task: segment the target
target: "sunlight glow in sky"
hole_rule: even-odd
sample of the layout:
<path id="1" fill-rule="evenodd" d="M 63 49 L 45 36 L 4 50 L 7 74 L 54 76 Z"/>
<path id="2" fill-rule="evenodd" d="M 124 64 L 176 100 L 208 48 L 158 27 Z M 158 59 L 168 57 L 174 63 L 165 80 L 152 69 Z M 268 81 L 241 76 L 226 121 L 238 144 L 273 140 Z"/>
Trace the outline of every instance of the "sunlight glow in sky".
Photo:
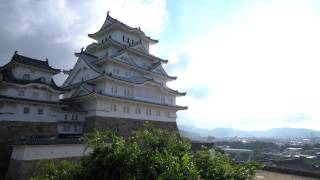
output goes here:
<path id="1" fill-rule="evenodd" d="M 0 19 L 4 24 L 0 39 L 0 52 L 6 56 L 0 60 L 2 65 L 11 56 L 13 51 L 17 49 L 23 53 L 35 57 L 48 57 L 54 60 L 53 65 L 60 68 L 67 69 L 71 68 L 77 59 L 71 55 L 92 41 L 86 35 L 99 29 L 109 9 L 112 16 L 134 27 L 139 26 L 150 36 L 161 41 L 151 49 L 154 54 L 170 61 L 165 67 L 170 75 L 178 76 L 177 81 L 168 83 L 170 87 L 189 93 L 186 97 L 178 98 L 178 104 L 190 106 L 188 110 L 179 113 L 178 124 L 205 128 L 224 127 L 230 127 L 249 130 L 254 129 L 266 129 L 276 127 L 292 127 L 320 129 L 320 2 L 315 0 L 265 0 L 257 1 L 215 0 L 209 1 L 201 0 L 197 1 L 177 0 L 173 1 L 157 0 L 134 0 L 126 1 L 122 0 L 114 1 L 109 0 L 81 1 L 52 0 L 44 1 L 20 1 L 14 0 L 9 3 L 9 7 L 1 3 L 0 8 L 5 15 L 0 15 Z M 20 43 L 29 41 L 40 44 L 38 48 L 45 47 L 50 47 L 55 51 L 35 51 L 36 47 L 30 47 L 30 43 Z M 48 44 L 44 40 L 49 37 L 52 41 Z M 20 8 L 25 9 L 21 15 Z M 41 38 L 42 33 L 46 35 Z"/>

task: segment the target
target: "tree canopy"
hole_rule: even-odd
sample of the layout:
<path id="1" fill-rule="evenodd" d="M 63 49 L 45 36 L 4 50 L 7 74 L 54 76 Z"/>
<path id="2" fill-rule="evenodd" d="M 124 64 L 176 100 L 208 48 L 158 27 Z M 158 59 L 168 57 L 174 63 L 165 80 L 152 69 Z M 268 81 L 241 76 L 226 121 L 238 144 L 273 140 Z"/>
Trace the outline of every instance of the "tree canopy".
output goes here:
<path id="1" fill-rule="evenodd" d="M 45 163 L 42 176 L 31 178 L 34 180 L 71 180 L 75 179 L 80 180 L 99 179 L 104 180 L 127 179 L 131 180 L 148 179 L 205 179 L 228 180 L 237 180 L 254 179 L 255 171 L 258 166 L 254 163 L 243 164 L 234 162 L 218 151 L 211 150 L 205 148 L 195 153 L 191 152 L 191 144 L 189 140 L 182 137 L 177 133 L 170 132 L 166 130 L 155 128 L 148 124 L 143 130 L 134 132 L 133 136 L 127 139 L 117 135 L 113 132 L 109 131 L 102 132 L 96 131 L 85 136 L 85 141 L 89 147 L 93 150 L 89 155 L 82 158 L 80 163 L 65 161 L 58 163 L 51 161 Z"/>

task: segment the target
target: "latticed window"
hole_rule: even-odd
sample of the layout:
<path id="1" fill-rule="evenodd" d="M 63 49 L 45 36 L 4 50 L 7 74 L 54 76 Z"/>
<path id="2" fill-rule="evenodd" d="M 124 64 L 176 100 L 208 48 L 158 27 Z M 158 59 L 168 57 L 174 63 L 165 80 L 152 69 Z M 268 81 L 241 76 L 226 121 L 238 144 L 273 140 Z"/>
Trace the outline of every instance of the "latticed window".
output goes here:
<path id="1" fill-rule="evenodd" d="M 119 75 L 120 73 L 120 72 L 119 68 L 113 68 L 113 74 Z"/>
<path id="2" fill-rule="evenodd" d="M 161 98 L 161 103 L 165 103 L 165 98 L 162 94 L 160 98 Z"/>
<path id="3" fill-rule="evenodd" d="M 156 113 L 157 116 L 160 116 L 161 114 L 160 110 L 157 110 Z"/>
<path id="4" fill-rule="evenodd" d="M 130 90 L 126 88 L 124 90 L 124 96 L 129 97 L 130 97 Z"/>
<path id="5" fill-rule="evenodd" d="M 117 87 L 112 87 L 112 88 L 111 91 L 112 89 L 112 94 L 117 94 Z"/>
<path id="6" fill-rule="evenodd" d="M 166 112 L 166 117 L 170 118 L 170 112 Z"/>
<path id="7" fill-rule="evenodd" d="M 147 115 L 151 115 L 152 113 L 151 109 L 146 109 L 146 113 Z"/>
<path id="8" fill-rule="evenodd" d="M 136 114 L 141 114 L 141 108 L 140 107 L 136 107 Z"/>
<path id="9" fill-rule="evenodd" d="M 24 114 L 29 114 L 30 110 L 30 108 L 28 107 L 24 107 Z"/>
<path id="10" fill-rule="evenodd" d="M 46 81 L 45 77 L 41 77 L 40 80 L 41 82 L 45 83 Z"/>
<path id="11" fill-rule="evenodd" d="M 111 104 L 111 111 L 116 112 L 117 111 L 117 107 L 114 103 L 112 106 Z"/>
<path id="12" fill-rule="evenodd" d="M 131 73 L 129 72 L 125 72 L 125 76 L 128 77 L 132 76 L 131 75 Z"/>
<path id="13" fill-rule="evenodd" d="M 45 114 L 44 113 L 44 109 L 43 108 L 39 108 L 38 110 L 38 114 L 41 115 Z"/>
<path id="14" fill-rule="evenodd" d="M 24 91 L 25 90 L 22 89 L 18 90 L 18 96 L 24 96 Z"/>
<path id="15" fill-rule="evenodd" d="M 36 99 L 39 97 L 39 93 L 38 92 L 34 92 L 32 97 Z"/>
<path id="16" fill-rule="evenodd" d="M 66 132 L 70 132 L 71 128 L 70 125 L 64 125 L 63 127 L 63 131 Z"/>
<path id="17" fill-rule="evenodd" d="M 24 74 L 23 76 L 23 80 L 30 80 L 30 75 L 28 74 Z"/>
<path id="18" fill-rule="evenodd" d="M 130 111 L 130 109 L 128 105 L 124 105 L 123 108 L 123 112 L 125 113 L 129 113 Z"/>

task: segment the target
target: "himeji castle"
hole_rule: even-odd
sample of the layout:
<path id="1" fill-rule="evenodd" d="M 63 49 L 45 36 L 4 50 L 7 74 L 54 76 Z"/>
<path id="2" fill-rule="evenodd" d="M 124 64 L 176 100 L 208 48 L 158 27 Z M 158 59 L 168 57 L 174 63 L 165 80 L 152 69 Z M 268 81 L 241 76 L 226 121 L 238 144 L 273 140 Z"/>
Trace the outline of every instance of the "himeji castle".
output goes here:
<path id="1" fill-rule="evenodd" d="M 16 51 L 9 62 L 0 67 L 0 167 L 8 166 L 7 177 L 13 179 L 25 179 L 30 176 L 35 169 L 38 161 L 48 159 L 74 158 L 83 156 L 88 150 L 81 140 L 81 134 L 95 130 L 112 130 L 116 133 L 125 137 L 129 137 L 133 131 L 143 127 L 144 123 L 148 122 L 156 127 L 174 131 L 178 131 L 176 122 L 177 116 L 177 111 L 187 109 L 187 107 L 176 105 L 176 97 L 187 94 L 172 89 L 167 86 L 167 82 L 178 79 L 166 73 L 162 65 L 169 62 L 149 53 L 149 47 L 159 42 L 149 37 L 139 28 L 133 28 L 111 17 L 108 13 L 105 21 L 99 31 L 87 35 L 95 41 L 75 54 L 77 60 L 72 70 L 63 70 L 68 76 L 62 85 L 58 86 L 52 78 L 62 70 L 51 67 L 48 59 L 37 59 L 29 57 Z M 10 160 L 10 164 L 6 163 L 3 159 Z"/>
<path id="2" fill-rule="evenodd" d="M 87 112 L 86 118 L 85 129 L 95 128 L 100 129 L 105 129 L 111 127 L 121 134 L 126 135 L 131 128 L 135 129 L 142 125 L 144 121 L 149 121 L 157 126 L 163 127 L 171 129 L 176 129 L 176 111 L 186 109 L 186 107 L 176 105 L 176 97 L 185 95 L 187 93 L 182 93 L 172 89 L 165 84 L 169 81 L 176 80 L 176 77 L 167 74 L 162 65 L 168 61 L 152 55 L 149 52 L 149 47 L 159 42 L 147 36 L 140 28 L 133 28 L 111 17 L 108 13 L 105 21 L 99 31 L 88 35 L 91 38 L 96 41 L 80 51 L 74 54 L 79 58 L 70 72 L 68 77 L 64 83 L 62 88 L 71 90 L 64 94 L 63 98 L 81 104 Z"/>

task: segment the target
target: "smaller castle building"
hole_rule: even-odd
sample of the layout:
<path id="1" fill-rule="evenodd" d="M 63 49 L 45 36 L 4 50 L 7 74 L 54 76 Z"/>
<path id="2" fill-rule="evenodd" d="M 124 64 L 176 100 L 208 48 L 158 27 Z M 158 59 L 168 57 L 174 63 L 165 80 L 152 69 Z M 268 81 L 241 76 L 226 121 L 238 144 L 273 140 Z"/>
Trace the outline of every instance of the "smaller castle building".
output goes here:
<path id="1" fill-rule="evenodd" d="M 53 68 L 49 65 L 48 60 L 39 60 L 23 56 L 15 52 L 10 62 L 0 68 L 0 121 L 13 122 L 23 122 L 36 123 L 43 122 L 56 124 L 56 135 L 60 136 L 69 135 L 78 135 L 82 134 L 82 123 L 84 122 L 85 112 L 78 104 L 60 101 L 60 95 L 67 91 L 58 86 L 57 86 L 52 77 L 61 71 L 61 70 Z"/>

